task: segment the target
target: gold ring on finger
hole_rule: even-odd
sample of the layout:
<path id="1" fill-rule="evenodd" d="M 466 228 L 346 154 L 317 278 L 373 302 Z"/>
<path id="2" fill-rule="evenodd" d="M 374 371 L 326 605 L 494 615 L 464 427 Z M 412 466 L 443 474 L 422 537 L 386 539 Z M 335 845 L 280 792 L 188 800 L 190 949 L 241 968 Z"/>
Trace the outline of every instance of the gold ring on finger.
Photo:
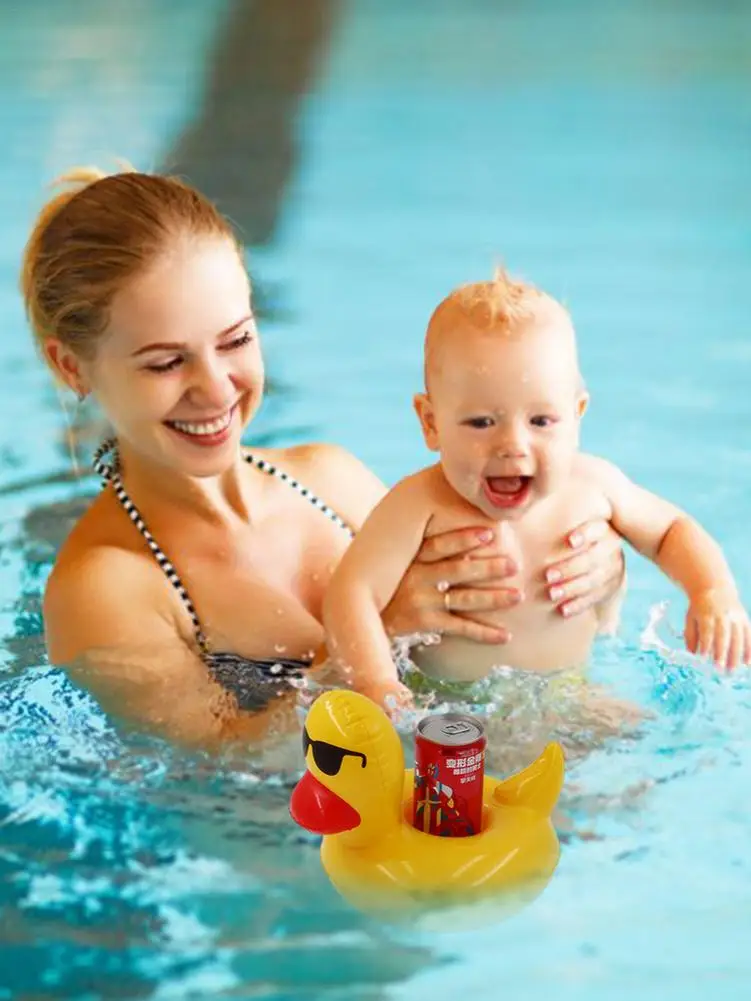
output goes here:
<path id="1" fill-rule="evenodd" d="M 443 597 L 444 605 L 446 611 L 451 611 L 450 598 L 450 588 L 445 590 Z"/>

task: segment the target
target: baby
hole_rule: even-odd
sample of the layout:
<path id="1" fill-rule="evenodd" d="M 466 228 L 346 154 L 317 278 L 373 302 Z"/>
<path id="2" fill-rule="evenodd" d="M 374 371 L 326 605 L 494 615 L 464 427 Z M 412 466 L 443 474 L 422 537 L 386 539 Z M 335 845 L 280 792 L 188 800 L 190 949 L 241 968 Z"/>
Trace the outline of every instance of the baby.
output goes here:
<path id="1" fill-rule="evenodd" d="M 567 619 L 544 600 L 552 585 L 546 571 L 567 531 L 588 518 L 606 518 L 620 535 L 684 589 L 689 601 L 684 637 L 689 651 L 711 656 L 718 666 L 732 668 L 751 660 L 751 626 L 720 548 L 696 522 L 666 501 L 633 483 L 608 461 L 578 452 L 580 422 L 589 401 L 578 367 L 575 333 L 568 312 L 546 293 L 499 273 L 494 280 L 461 286 L 440 303 L 430 319 L 425 342 L 425 391 L 413 400 L 428 448 L 439 453 L 439 462 L 400 481 L 373 511 L 340 563 L 327 592 L 323 610 L 328 652 L 333 662 L 352 671 L 352 685 L 382 704 L 388 696 L 409 697 L 398 677 L 380 615 L 426 536 L 484 522 L 494 530 L 494 541 L 478 557 L 496 555 L 498 546 L 516 561 L 522 598 L 514 608 L 493 614 L 488 620 L 507 629 L 507 642 L 496 646 L 453 637 L 412 650 L 413 660 L 425 675 L 445 681 L 472 682 L 499 664 L 527 671 L 548 672 L 585 665 L 595 636 L 606 627 L 614 609 L 606 605 Z M 448 588 L 443 593 L 450 609 L 453 593 Z"/>

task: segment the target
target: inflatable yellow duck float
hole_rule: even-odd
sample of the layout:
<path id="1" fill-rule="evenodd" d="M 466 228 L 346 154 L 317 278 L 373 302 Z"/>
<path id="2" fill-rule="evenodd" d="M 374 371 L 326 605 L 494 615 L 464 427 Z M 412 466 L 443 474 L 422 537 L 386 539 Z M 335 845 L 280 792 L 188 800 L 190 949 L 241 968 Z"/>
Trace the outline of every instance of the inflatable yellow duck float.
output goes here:
<path id="1" fill-rule="evenodd" d="M 417 830 L 412 823 L 413 769 L 405 769 L 401 740 L 386 714 L 367 697 L 348 690 L 329 691 L 316 700 L 307 717 L 303 738 L 307 771 L 293 791 L 289 807 L 293 820 L 306 830 L 323 835 L 321 862 L 332 884 L 347 901 L 362 910 L 395 918 L 446 908 L 464 908 L 482 901 L 499 905 L 503 913 L 516 909 L 546 887 L 557 865 L 560 848 L 551 815 L 563 785 L 564 761 L 560 746 L 552 742 L 528 768 L 503 781 L 485 776 L 483 791 L 483 828 L 479 834 L 467 837 L 440 837 Z"/>

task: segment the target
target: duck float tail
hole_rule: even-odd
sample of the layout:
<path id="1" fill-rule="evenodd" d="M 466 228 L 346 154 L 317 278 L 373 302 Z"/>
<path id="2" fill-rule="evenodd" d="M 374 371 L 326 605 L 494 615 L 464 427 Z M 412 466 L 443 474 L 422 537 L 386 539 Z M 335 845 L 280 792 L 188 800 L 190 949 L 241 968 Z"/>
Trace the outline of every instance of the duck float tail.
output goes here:
<path id="1" fill-rule="evenodd" d="M 525 807 L 544 816 L 551 816 L 563 786 L 565 767 L 563 752 L 557 743 L 550 743 L 535 761 L 522 771 L 499 783 L 493 793 L 493 802 L 499 805 Z"/>

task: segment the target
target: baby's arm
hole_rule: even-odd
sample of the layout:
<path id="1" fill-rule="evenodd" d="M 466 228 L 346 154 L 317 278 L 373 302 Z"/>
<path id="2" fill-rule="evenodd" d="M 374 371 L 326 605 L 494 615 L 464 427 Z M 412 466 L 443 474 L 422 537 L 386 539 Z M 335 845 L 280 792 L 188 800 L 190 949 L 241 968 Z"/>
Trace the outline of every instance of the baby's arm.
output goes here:
<path id="1" fill-rule="evenodd" d="M 407 690 L 399 683 L 391 652 L 391 647 L 381 616 L 420 547 L 431 515 L 424 474 L 419 473 L 402 481 L 382 499 L 369 516 L 349 547 L 333 575 L 324 599 L 323 619 L 329 656 L 339 666 L 351 670 L 353 686 L 381 703 L 388 694 L 403 695 Z"/>
<path id="2" fill-rule="evenodd" d="M 735 667 L 751 659 L 751 627 L 740 601 L 735 581 L 719 545 L 697 522 L 671 503 L 635 484 L 618 469 L 603 460 L 587 457 L 587 465 L 604 491 L 612 507 L 612 525 L 636 550 L 654 562 L 663 572 L 680 586 L 689 599 L 689 609 L 686 621 L 685 638 L 689 651 L 712 656 L 719 666 Z"/>

